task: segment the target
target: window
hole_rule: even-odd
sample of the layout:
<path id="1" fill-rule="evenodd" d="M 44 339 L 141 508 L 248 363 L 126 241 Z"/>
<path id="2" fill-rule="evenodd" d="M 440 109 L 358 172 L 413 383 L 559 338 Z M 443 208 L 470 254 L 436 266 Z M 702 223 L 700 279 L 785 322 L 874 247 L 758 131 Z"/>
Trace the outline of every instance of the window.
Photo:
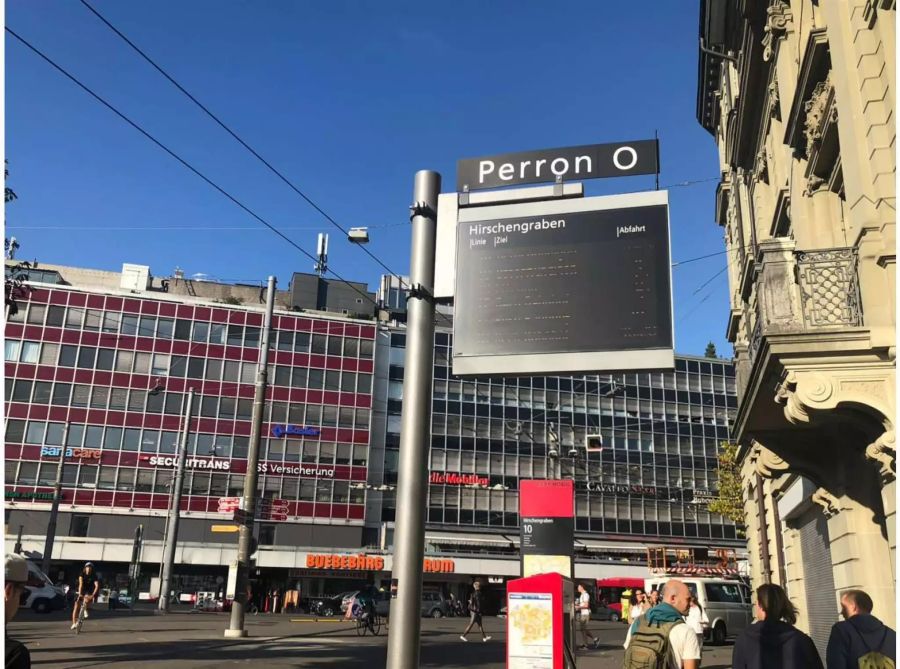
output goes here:
<path id="1" fill-rule="evenodd" d="M 95 363 L 97 350 L 96 348 L 83 346 L 79 351 L 77 363 L 77 367 L 84 369 L 93 369 Z"/>
<path id="2" fill-rule="evenodd" d="M 122 318 L 122 314 L 115 312 L 105 312 L 103 318 L 102 331 L 107 332 L 114 333 L 118 332 Z"/>
<path id="3" fill-rule="evenodd" d="M 21 462 L 19 469 L 18 479 L 17 483 L 20 485 L 32 485 L 36 484 L 38 469 L 38 463 L 34 462 Z"/>
<path id="4" fill-rule="evenodd" d="M 89 404 L 91 387 L 87 385 L 75 384 L 73 388 L 71 403 L 73 407 L 87 407 Z"/>
<path id="5" fill-rule="evenodd" d="M 170 319 L 160 318 L 157 323 L 157 331 L 156 333 L 158 338 L 169 339 L 173 339 L 174 329 L 174 320 Z"/>
<path id="6" fill-rule="evenodd" d="M 60 446 L 63 443 L 64 423 L 48 423 L 47 430 L 44 443 L 48 445 Z"/>
<path id="7" fill-rule="evenodd" d="M 156 328 L 156 318 L 151 316 L 141 316 L 139 323 L 139 335 L 149 337 L 155 336 Z"/>
<path id="8" fill-rule="evenodd" d="M 22 341 L 22 347 L 20 357 L 20 361 L 24 363 L 37 364 L 39 360 L 41 344 L 37 342 Z"/>
<path id="9" fill-rule="evenodd" d="M 207 342 L 209 335 L 209 323 L 199 322 L 195 322 L 193 325 L 193 329 L 192 340 L 196 342 Z"/>
<path id="10" fill-rule="evenodd" d="M 84 326 L 85 330 L 94 331 L 100 331 L 103 312 L 95 309 L 88 309 L 86 313 Z"/>
<path id="11" fill-rule="evenodd" d="M 47 423 L 35 421 L 29 421 L 25 437 L 25 442 L 32 444 L 43 444 L 44 433 Z"/>
<path id="12" fill-rule="evenodd" d="M 226 344 L 226 325 L 216 323 L 212 323 L 210 327 L 210 343 L 215 344 Z"/>
<path id="13" fill-rule="evenodd" d="M 327 350 L 327 336 L 319 334 L 312 335 L 312 353 L 317 354 L 325 354 Z"/>
<path id="14" fill-rule="evenodd" d="M 244 327 L 239 325 L 229 325 L 227 331 L 227 345 L 240 346 L 243 341 Z"/>
<path id="15" fill-rule="evenodd" d="M 174 332 L 174 338 L 181 340 L 190 340 L 191 321 L 179 319 L 175 321 Z"/>
<path id="16" fill-rule="evenodd" d="M 42 325 L 46 314 L 46 307 L 43 305 L 35 304 L 31 304 L 27 316 L 27 323 L 32 324 Z"/>
<path id="17" fill-rule="evenodd" d="M 259 529 L 259 534 L 258 545 L 275 545 L 275 524 L 269 524 L 261 523 Z"/>
<path id="18" fill-rule="evenodd" d="M 133 365 L 134 357 L 134 353 L 130 351 L 124 351 L 120 350 L 117 354 L 116 361 L 115 370 L 119 372 L 131 372 Z"/>
<path id="19" fill-rule="evenodd" d="M 76 537 L 87 537 L 88 535 L 90 517 L 87 515 L 73 514 L 71 518 L 71 522 L 69 536 Z"/>
<path id="20" fill-rule="evenodd" d="M 124 410 L 127 406 L 127 389 L 123 388 L 114 388 L 111 388 L 109 400 L 109 408 L 112 410 Z"/>
<path id="21" fill-rule="evenodd" d="M 72 384 L 62 383 L 56 383 L 54 386 L 51 404 L 58 406 L 69 406 L 72 389 Z"/>
<path id="22" fill-rule="evenodd" d="M 65 308 L 60 306 L 49 306 L 47 313 L 46 325 L 54 327 L 62 327 L 65 316 Z"/>
<path id="23" fill-rule="evenodd" d="M 66 327 L 77 328 L 81 327 L 84 317 L 84 310 L 70 307 L 67 311 L 65 323 Z"/>
<path id="24" fill-rule="evenodd" d="M 40 365 L 47 365 L 56 366 L 59 353 L 59 345 L 45 342 L 42 346 L 40 361 Z"/>
<path id="25" fill-rule="evenodd" d="M 738 584 L 705 582 L 707 602 L 735 603 L 742 604 L 742 596 Z"/>
<path id="26" fill-rule="evenodd" d="M 38 381 L 34 383 L 32 403 L 37 404 L 49 404 L 52 393 L 52 384 L 48 382 L 42 382 Z"/>
<path id="27" fill-rule="evenodd" d="M 17 402 L 29 402 L 32 388 L 33 382 L 19 379 L 14 383 L 11 400 Z"/>
<path id="28" fill-rule="evenodd" d="M 138 451 L 140 444 L 141 430 L 129 428 L 124 430 L 122 445 L 122 450 L 129 451 Z"/>
<path id="29" fill-rule="evenodd" d="M 102 348 L 97 351 L 97 357 L 96 366 L 98 370 L 105 370 L 109 371 L 113 370 L 115 361 L 115 351 L 111 349 Z"/>
<path id="30" fill-rule="evenodd" d="M 118 450 L 121 448 L 122 436 L 123 432 L 122 428 L 116 427 L 108 427 L 106 430 L 106 436 L 104 444 L 104 448 L 111 450 Z"/>
<path id="31" fill-rule="evenodd" d="M 48 462 L 46 462 L 41 464 L 38 476 L 38 485 L 54 485 L 55 483 L 57 464 Z"/>
<path id="32" fill-rule="evenodd" d="M 134 373 L 139 374 L 148 374 L 150 370 L 151 360 L 151 353 L 135 353 L 134 359 L 135 363 L 134 368 Z"/>
<path id="33" fill-rule="evenodd" d="M 372 359 L 374 351 L 374 341 L 370 340 L 360 340 L 360 358 L 367 359 Z"/>
<path id="34" fill-rule="evenodd" d="M 123 314 L 121 318 L 121 333 L 124 335 L 129 335 L 134 336 L 138 335 L 139 330 L 138 326 L 139 320 L 138 316 L 126 314 Z"/>
<path id="35" fill-rule="evenodd" d="M 78 487 L 95 487 L 96 485 L 99 466 L 96 465 L 83 465 L 79 468 L 78 479 Z"/>
<path id="36" fill-rule="evenodd" d="M 151 374 L 155 376 L 167 376 L 171 359 L 170 355 L 157 353 L 153 357 L 153 363 L 151 369 Z"/>
<path id="37" fill-rule="evenodd" d="M 16 340 L 7 340 L 5 343 L 5 361 L 10 362 L 14 362 L 18 361 L 19 354 L 21 346 L 21 342 Z"/>

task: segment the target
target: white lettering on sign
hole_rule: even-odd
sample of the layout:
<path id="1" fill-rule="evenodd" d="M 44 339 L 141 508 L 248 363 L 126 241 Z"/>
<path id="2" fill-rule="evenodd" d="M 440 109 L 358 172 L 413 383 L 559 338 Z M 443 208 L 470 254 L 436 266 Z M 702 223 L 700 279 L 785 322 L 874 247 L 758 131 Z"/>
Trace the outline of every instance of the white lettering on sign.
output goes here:
<path id="1" fill-rule="evenodd" d="M 497 178 L 503 181 L 511 181 L 516 178 L 521 179 L 533 177 L 541 177 L 543 167 L 548 164 L 548 159 L 538 159 L 534 160 L 522 160 L 517 165 L 510 162 L 502 163 L 498 169 L 494 161 L 490 160 L 480 160 L 478 164 L 478 178 L 480 184 L 484 184 L 489 175 L 496 173 Z M 615 164 L 619 169 L 626 170 L 634 167 L 637 161 L 637 155 L 633 148 L 623 147 L 616 152 L 613 159 Z M 563 157 L 557 157 L 549 162 L 549 172 L 556 176 L 564 176 L 570 173 L 572 165 L 568 159 Z M 574 175 L 585 174 L 590 174 L 593 168 L 592 157 L 588 155 L 577 155 L 574 160 Z M 632 158 L 631 163 L 625 166 L 619 162 L 618 157 L 621 151 L 631 152 Z"/>
<path id="2" fill-rule="evenodd" d="M 257 471 L 260 473 L 267 473 L 283 475 L 293 475 L 305 477 L 328 478 L 333 478 L 335 473 L 335 469 L 310 467 L 299 465 L 285 465 L 277 463 L 270 463 L 264 462 L 258 464 Z"/>
<path id="3" fill-rule="evenodd" d="M 221 471 L 229 471 L 231 467 L 230 461 L 224 460 L 193 458 L 187 458 L 185 462 L 186 468 L 195 469 L 201 469 Z M 149 465 L 160 467 L 173 467 L 177 466 L 178 460 L 177 456 L 170 457 L 160 456 L 141 456 L 141 459 L 147 461 Z"/>
<path id="4" fill-rule="evenodd" d="M 624 146 L 615 151 L 613 155 L 613 162 L 616 167 L 621 170 L 628 170 L 632 168 L 636 165 L 638 158 L 637 152 L 632 147 Z M 623 153 L 630 154 L 631 158 L 630 162 L 626 165 L 620 162 L 620 157 Z"/>
<path id="5" fill-rule="evenodd" d="M 628 226 L 617 226 L 616 234 L 618 239 L 622 234 L 631 234 L 643 232 L 646 232 L 646 225 L 630 225 Z"/>
<path id="6" fill-rule="evenodd" d="M 507 223 L 499 222 L 494 224 L 474 223 L 469 225 L 469 233 L 471 236 L 484 235 L 497 235 L 497 234 L 518 232 L 522 234 L 527 234 L 531 231 L 538 231 L 558 229 L 562 229 L 566 227 L 566 223 L 565 219 L 556 219 L 548 220 L 543 218 L 539 220 L 511 223 Z"/>

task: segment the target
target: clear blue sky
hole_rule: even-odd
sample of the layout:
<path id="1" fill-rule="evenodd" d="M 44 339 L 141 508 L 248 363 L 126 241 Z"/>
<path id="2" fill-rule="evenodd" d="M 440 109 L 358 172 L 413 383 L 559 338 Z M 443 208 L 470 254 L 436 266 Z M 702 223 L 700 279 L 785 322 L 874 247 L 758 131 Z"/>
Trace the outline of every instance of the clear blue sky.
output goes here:
<path id="1" fill-rule="evenodd" d="M 661 0 L 653 3 L 466 1 L 451 2 L 234 0 L 91 0 L 95 7 L 345 227 L 371 226 L 371 250 L 396 272 L 407 273 L 409 249 L 408 209 L 414 172 L 430 168 L 443 174 L 445 192 L 454 189 L 457 159 L 513 151 L 648 138 L 658 129 L 661 143 L 662 185 L 717 176 L 716 145 L 695 119 L 698 8 L 696 2 Z M 20 258 L 116 270 L 125 262 L 149 265 L 156 276 L 170 275 L 175 267 L 228 280 L 262 280 L 273 272 L 284 289 L 293 271 L 312 271 L 311 263 L 7 35 L 6 40 L 6 155 L 18 200 L 7 208 L 7 232 L 21 240 Z M 330 266 L 344 277 L 375 285 L 383 270 L 256 161 L 76 0 L 7 0 L 7 24 L 312 253 L 317 232 L 331 232 Z M 728 291 L 725 273 L 697 292 L 727 261 L 720 255 L 673 269 L 677 351 L 699 355 L 711 339 L 721 355 L 732 355 L 724 336 Z M 715 181 L 670 189 L 673 261 L 724 250 L 721 231 L 713 222 Z M 588 195 L 653 189 L 653 176 L 586 182 Z"/>

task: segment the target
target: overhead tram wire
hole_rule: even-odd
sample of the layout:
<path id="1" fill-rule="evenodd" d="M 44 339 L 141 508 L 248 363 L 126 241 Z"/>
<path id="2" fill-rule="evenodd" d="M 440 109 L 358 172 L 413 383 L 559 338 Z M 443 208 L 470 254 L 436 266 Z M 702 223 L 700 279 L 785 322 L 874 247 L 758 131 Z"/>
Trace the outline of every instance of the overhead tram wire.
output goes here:
<path id="1" fill-rule="evenodd" d="M 229 200 L 284 240 L 311 260 L 316 262 L 317 258 L 292 240 L 278 229 L 209 178 L 188 162 L 111 104 L 33 45 L 7 26 L 5 30 L 16 39 L 91 96 L 180 163 Z M 334 271 L 329 268 L 328 272 L 378 308 L 377 302 Z"/>
<path id="2" fill-rule="evenodd" d="M 348 230 L 344 229 L 336 220 L 315 203 L 312 199 L 261 155 L 207 107 L 179 83 L 137 45 L 111 23 L 85 0 L 80 0 L 82 4 L 144 59 L 148 63 L 241 145 L 316 211 L 345 235 L 349 235 Z M 363 246 L 355 244 L 365 253 L 390 274 L 397 278 L 401 285 L 405 283 L 399 274 L 390 269 L 383 261 Z"/>

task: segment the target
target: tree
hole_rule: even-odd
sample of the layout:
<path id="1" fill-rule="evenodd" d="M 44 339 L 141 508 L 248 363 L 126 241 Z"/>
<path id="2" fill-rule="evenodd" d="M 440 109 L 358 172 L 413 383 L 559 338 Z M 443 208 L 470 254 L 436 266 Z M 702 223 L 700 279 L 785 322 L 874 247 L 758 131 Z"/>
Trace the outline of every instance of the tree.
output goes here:
<path id="1" fill-rule="evenodd" d="M 711 340 L 707 345 L 705 351 L 704 356 L 707 358 L 713 358 L 713 359 L 717 358 L 717 353 L 715 345 Z"/>
<path id="2" fill-rule="evenodd" d="M 710 512 L 719 514 L 735 522 L 740 530 L 745 523 L 744 507 L 739 463 L 737 459 L 738 453 L 738 444 L 727 442 L 721 442 L 717 458 L 718 497 L 711 502 L 708 507 Z"/>
<path id="3" fill-rule="evenodd" d="M 16 199 L 17 199 L 17 194 L 9 187 L 5 186 L 5 203 L 9 203 Z M 7 164 L 8 166 L 8 161 L 5 161 L 5 183 L 8 179 L 9 174 Z"/>

